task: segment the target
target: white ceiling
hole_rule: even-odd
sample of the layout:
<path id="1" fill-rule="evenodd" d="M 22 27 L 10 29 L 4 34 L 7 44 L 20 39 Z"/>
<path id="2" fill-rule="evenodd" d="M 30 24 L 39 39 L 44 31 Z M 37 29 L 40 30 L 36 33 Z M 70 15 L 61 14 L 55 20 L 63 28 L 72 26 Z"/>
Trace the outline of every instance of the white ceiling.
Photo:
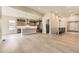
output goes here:
<path id="1" fill-rule="evenodd" d="M 77 14 L 78 16 L 79 12 L 79 6 L 27 6 L 27 7 L 39 12 L 43 14 L 44 14 L 51 11 L 58 15 L 59 16 L 70 16 L 72 14 Z"/>

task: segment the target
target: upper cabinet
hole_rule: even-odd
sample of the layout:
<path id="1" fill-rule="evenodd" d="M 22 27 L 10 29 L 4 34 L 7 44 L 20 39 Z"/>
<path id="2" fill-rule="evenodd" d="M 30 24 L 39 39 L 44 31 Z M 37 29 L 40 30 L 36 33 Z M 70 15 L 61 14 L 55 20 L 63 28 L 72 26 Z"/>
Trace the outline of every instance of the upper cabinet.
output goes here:
<path id="1" fill-rule="evenodd" d="M 25 26 L 26 24 L 25 23 L 25 19 L 17 19 L 17 26 Z"/>

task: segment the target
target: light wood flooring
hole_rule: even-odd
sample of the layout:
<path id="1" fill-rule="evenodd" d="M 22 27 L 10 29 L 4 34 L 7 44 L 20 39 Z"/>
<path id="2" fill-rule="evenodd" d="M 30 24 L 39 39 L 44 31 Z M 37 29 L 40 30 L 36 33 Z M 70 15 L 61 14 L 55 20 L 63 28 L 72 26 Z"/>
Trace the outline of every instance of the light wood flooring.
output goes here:
<path id="1" fill-rule="evenodd" d="M 0 44 L 0 52 L 3 52 L 6 53 L 4 52 L 8 53 L 6 52 L 13 53 L 11 52 L 16 53 L 67 53 L 65 52 L 71 53 L 75 53 L 73 52 L 78 53 L 79 51 L 79 34 L 70 33 L 66 33 L 61 35 L 53 35 L 45 34 L 35 33 L 37 34 L 25 35 L 21 36 L 20 34 L 12 35 L 7 35 L 6 39 L 5 37 L 6 41 L 2 41 Z"/>

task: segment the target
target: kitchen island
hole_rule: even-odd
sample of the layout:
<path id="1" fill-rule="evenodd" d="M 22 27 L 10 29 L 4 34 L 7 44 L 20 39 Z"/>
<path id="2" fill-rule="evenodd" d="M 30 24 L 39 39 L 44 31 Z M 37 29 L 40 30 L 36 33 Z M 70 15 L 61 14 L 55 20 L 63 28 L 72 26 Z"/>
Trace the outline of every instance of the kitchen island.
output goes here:
<path id="1" fill-rule="evenodd" d="M 21 35 L 26 34 L 31 34 L 36 33 L 37 26 L 32 26 L 26 25 L 28 26 L 16 26 L 18 27 L 16 28 L 21 30 Z"/>

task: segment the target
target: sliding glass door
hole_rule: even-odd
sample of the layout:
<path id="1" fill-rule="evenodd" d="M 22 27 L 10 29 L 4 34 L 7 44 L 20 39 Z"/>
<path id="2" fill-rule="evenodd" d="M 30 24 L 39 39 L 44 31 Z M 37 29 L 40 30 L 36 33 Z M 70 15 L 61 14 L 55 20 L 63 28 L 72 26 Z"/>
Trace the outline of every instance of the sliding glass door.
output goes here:
<path id="1" fill-rule="evenodd" d="M 70 21 L 72 22 L 68 22 L 67 29 L 68 32 L 79 32 L 79 21 Z"/>

